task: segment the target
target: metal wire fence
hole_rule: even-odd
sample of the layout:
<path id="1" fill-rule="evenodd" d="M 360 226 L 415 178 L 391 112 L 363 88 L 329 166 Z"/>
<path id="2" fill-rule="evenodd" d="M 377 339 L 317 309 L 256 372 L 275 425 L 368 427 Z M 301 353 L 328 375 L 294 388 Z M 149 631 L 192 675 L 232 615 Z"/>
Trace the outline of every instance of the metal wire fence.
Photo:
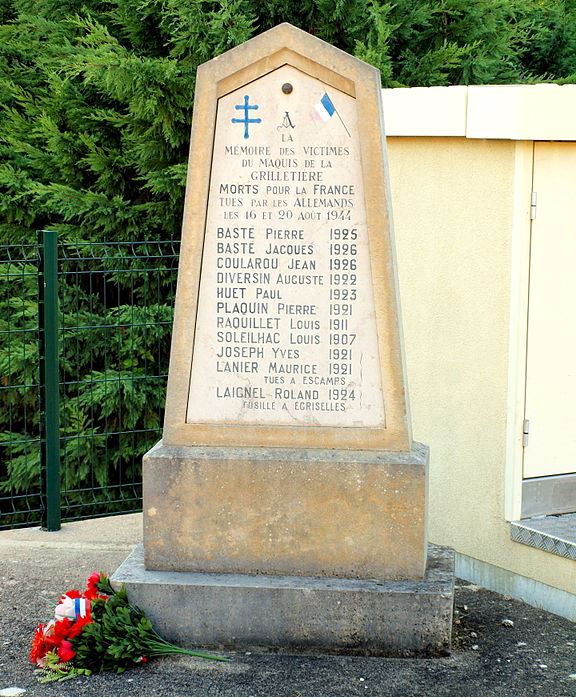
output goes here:
<path id="1" fill-rule="evenodd" d="M 16 246 L 0 245 L 0 527 L 12 527 L 40 522 L 43 509 L 41 479 L 40 392 L 39 362 L 38 283 L 40 252 L 37 244 L 23 244 Z"/>
<path id="2" fill-rule="evenodd" d="M 172 241 L 58 244 L 54 233 L 44 232 L 40 245 L 0 250 L 0 406 L 11 405 L 0 428 L 0 528 L 39 524 L 57 530 L 61 521 L 134 511 L 141 509 L 141 455 L 160 438 L 178 257 L 178 243 Z M 19 314 L 9 313 L 12 306 L 19 308 Z M 16 280 L 22 287 L 21 293 L 14 284 Z"/>

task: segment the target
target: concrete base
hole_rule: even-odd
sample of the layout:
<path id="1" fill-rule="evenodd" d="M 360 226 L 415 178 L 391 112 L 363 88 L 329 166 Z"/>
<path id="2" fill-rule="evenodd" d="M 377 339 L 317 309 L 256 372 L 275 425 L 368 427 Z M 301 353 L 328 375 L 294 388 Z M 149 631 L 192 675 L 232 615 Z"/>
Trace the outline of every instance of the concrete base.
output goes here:
<path id="1" fill-rule="evenodd" d="M 126 584 L 131 601 L 145 611 L 160 634 L 171 641 L 191 647 L 302 652 L 351 653 L 388 656 L 445 655 L 450 651 L 454 582 L 454 555 L 452 550 L 430 545 L 425 579 L 420 580 L 384 581 L 330 578 L 153 571 L 145 569 L 142 546 L 137 547 L 111 578 L 115 585 Z"/>

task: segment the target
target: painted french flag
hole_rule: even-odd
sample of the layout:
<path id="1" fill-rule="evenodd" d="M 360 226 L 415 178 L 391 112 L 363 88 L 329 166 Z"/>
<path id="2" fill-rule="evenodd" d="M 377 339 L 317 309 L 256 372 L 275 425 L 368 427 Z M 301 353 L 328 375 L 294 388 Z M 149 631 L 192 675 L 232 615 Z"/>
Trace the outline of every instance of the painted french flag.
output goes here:
<path id="1" fill-rule="evenodd" d="M 320 101 L 315 105 L 315 109 L 318 114 L 324 123 L 328 122 L 332 116 L 336 113 L 336 109 L 330 98 L 326 92 L 324 94 Z"/>

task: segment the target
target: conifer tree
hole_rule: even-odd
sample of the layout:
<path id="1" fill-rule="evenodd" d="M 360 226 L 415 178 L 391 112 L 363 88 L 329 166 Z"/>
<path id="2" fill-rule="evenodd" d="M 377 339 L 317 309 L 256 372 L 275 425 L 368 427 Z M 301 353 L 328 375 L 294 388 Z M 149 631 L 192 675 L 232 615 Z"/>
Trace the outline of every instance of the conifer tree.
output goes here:
<path id="1" fill-rule="evenodd" d="M 575 0 L 542 3 L 537 0 L 396 0 L 395 4 L 372 0 L 302 0 L 298 4 L 280 0 L 114 0 L 110 3 L 63 1 L 1 0 L 0 9 L 0 238 L 4 243 L 30 236 L 29 231 L 46 225 L 57 226 L 66 239 L 152 239 L 178 236 L 196 66 L 279 22 L 288 21 L 380 67 L 384 86 L 506 83 L 534 79 L 568 79 L 576 70 Z"/>

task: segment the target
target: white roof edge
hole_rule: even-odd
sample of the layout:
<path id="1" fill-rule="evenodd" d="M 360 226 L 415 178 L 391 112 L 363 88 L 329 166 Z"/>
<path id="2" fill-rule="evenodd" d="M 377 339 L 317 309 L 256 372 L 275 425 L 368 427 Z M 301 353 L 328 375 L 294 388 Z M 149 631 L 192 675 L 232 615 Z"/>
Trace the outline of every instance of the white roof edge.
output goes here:
<path id="1" fill-rule="evenodd" d="M 544 140 L 557 140 L 576 141 L 576 85 L 539 84 L 535 85 L 493 85 L 382 89 L 386 136 L 463 137 L 475 139 Z"/>

